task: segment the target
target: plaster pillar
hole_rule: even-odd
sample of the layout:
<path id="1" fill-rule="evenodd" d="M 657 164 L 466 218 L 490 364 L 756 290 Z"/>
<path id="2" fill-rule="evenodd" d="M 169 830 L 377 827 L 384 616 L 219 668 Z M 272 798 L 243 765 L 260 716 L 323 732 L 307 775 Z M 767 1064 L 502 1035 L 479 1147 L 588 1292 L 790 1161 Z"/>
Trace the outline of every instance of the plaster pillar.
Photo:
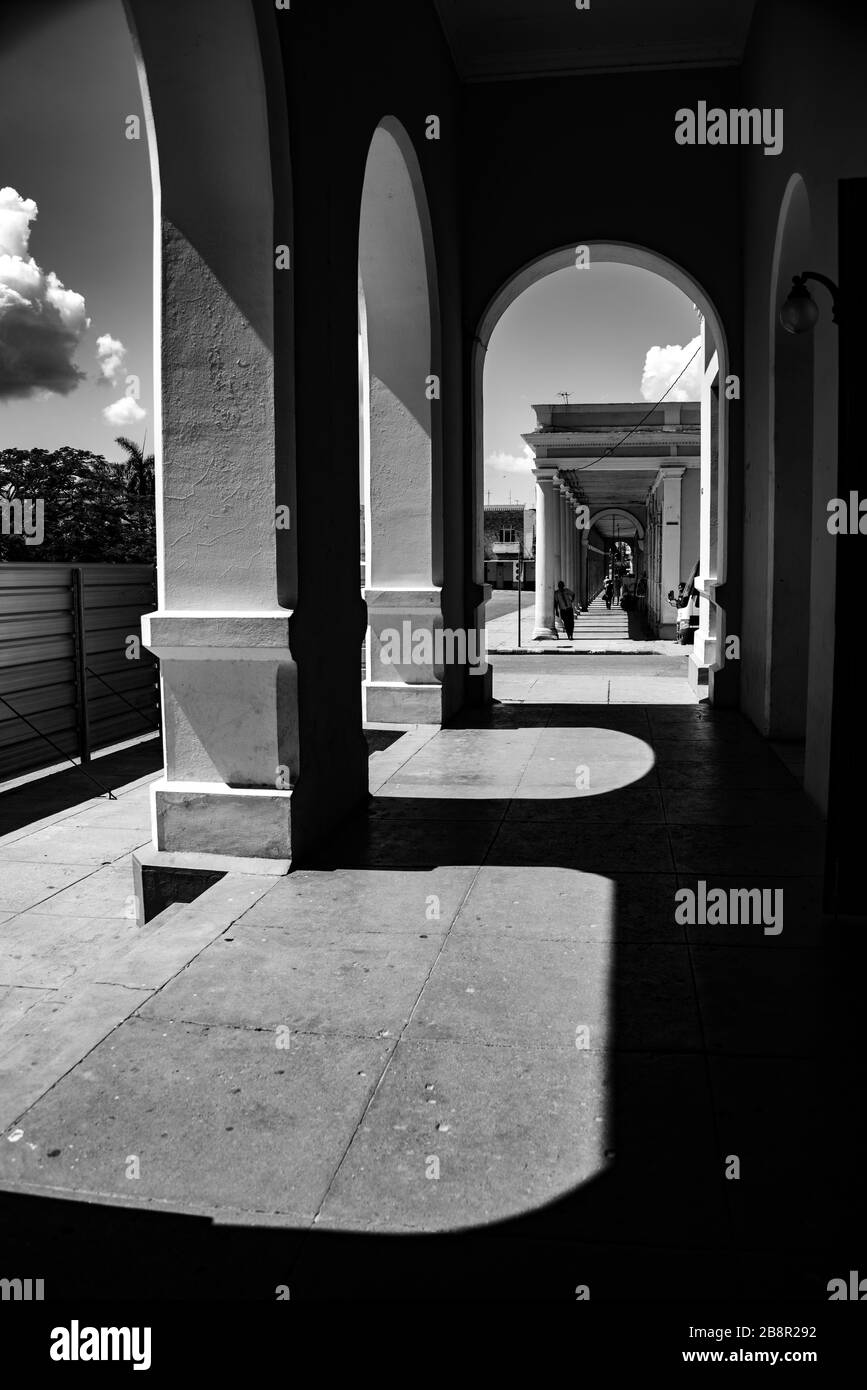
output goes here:
<path id="1" fill-rule="evenodd" d="M 676 636 L 676 611 L 669 603 L 667 597 L 670 590 L 677 594 L 680 581 L 681 549 L 681 491 L 682 479 L 685 469 L 681 466 L 662 466 L 654 486 L 661 493 L 660 546 L 659 638 L 672 639 Z"/>
<path id="2" fill-rule="evenodd" d="M 559 540 L 559 519 L 556 511 L 555 470 L 536 467 L 534 471 L 536 479 L 536 562 L 534 640 L 551 639 L 554 635 L 552 628 L 553 592 L 555 581 L 554 575 L 556 556 L 554 541 L 555 533 Z"/>
<path id="3" fill-rule="evenodd" d="M 142 641 L 160 659 L 164 717 L 165 777 L 152 786 L 153 849 L 138 852 L 138 862 L 166 875 L 249 867 L 268 873 L 287 872 L 293 848 L 295 787 L 301 769 L 296 659 L 291 635 L 297 588 L 292 434 L 291 275 L 275 268 L 275 244 L 292 238 L 285 198 L 289 185 L 288 144 L 270 129 L 261 50 L 251 12 L 231 0 L 192 0 L 180 8 L 133 0 L 130 12 L 147 75 L 151 156 L 160 163 L 155 200 L 156 287 L 162 313 L 155 346 L 155 419 L 158 609 L 142 618 Z M 224 151 L 219 180 L 213 178 L 213 151 Z"/>
<path id="4" fill-rule="evenodd" d="M 579 569 L 577 577 L 578 587 L 576 591 L 581 609 L 586 610 L 589 604 L 589 599 L 587 589 L 587 568 L 589 537 L 589 532 L 585 530 L 576 531 L 578 550 L 577 564 Z"/>

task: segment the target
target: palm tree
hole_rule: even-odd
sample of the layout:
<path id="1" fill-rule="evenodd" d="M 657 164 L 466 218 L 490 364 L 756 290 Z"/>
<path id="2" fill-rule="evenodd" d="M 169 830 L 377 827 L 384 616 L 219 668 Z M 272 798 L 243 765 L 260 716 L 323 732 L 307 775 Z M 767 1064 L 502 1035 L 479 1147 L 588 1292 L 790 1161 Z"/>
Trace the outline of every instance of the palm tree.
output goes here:
<path id="1" fill-rule="evenodd" d="M 121 465 L 123 482 L 127 490 L 141 498 L 153 497 L 155 488 L 154 483 L 155 458 L 153 454 L 144 455 L 144 438 L 141 447 L 126 437 L 116 437 L 116 442 L 127 453 L 127 458 Z"/>

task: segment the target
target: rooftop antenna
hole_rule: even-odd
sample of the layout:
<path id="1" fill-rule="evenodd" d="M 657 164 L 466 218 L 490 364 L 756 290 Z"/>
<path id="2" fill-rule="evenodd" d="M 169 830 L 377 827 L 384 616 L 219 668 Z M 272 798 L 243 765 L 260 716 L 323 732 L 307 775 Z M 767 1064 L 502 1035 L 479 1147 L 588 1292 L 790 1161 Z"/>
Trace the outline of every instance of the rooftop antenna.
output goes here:
<path id="1" fill-rule="evenodd" d="M 569 401 L 570 393 L 566 391 L 562 391 L 555 393 L 560 397 L 564 398 L 564 403 L 568 405 Z"/>

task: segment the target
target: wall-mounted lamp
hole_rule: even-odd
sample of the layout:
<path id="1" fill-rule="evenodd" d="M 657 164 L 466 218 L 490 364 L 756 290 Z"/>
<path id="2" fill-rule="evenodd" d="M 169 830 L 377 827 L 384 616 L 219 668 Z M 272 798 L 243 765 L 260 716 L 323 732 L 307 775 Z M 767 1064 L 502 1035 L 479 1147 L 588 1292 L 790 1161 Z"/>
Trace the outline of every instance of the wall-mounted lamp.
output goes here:
<path id="1" fill-rule="evenodd" d="M 820 273 L 807 271 L 793 277 L 791 290 L 780 311 L 780 321 L 783 328 L 791 334 L 799 334 L 811 331 L 817 322 L 819 315 L 819 309 L 806 286 L 806 281 L 813 280 L 822 284 L 830 291 L 832 302 L 832 322 L 838 324 L 838 286 L 828 277 Z"/>

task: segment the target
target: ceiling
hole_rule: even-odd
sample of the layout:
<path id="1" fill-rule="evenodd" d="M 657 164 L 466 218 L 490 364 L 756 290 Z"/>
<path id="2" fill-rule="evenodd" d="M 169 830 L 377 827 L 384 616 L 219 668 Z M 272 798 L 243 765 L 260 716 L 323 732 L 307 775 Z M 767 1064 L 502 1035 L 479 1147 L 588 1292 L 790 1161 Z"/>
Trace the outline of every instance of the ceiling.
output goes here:
<path id="1" fill-rule="evenodd" d="M 576 495 L 592 509 L 596 507 L 620 506 L 625 508 L 644 507 L 649 488 L 653 485 L 656 474 L 656 469 L 631 472 L 619 471 L 561 470 L 561 476 L 573 486 Z"/>
<path id="2" fill-rule="evenodd" d="M 755 0 L 590 0 L 590 9 L 577 10 L 572 0 L 434 0 L 458 70 L 463 80 L 474 81 L 610 71 L 732 65 L 741 61 Z"/>

